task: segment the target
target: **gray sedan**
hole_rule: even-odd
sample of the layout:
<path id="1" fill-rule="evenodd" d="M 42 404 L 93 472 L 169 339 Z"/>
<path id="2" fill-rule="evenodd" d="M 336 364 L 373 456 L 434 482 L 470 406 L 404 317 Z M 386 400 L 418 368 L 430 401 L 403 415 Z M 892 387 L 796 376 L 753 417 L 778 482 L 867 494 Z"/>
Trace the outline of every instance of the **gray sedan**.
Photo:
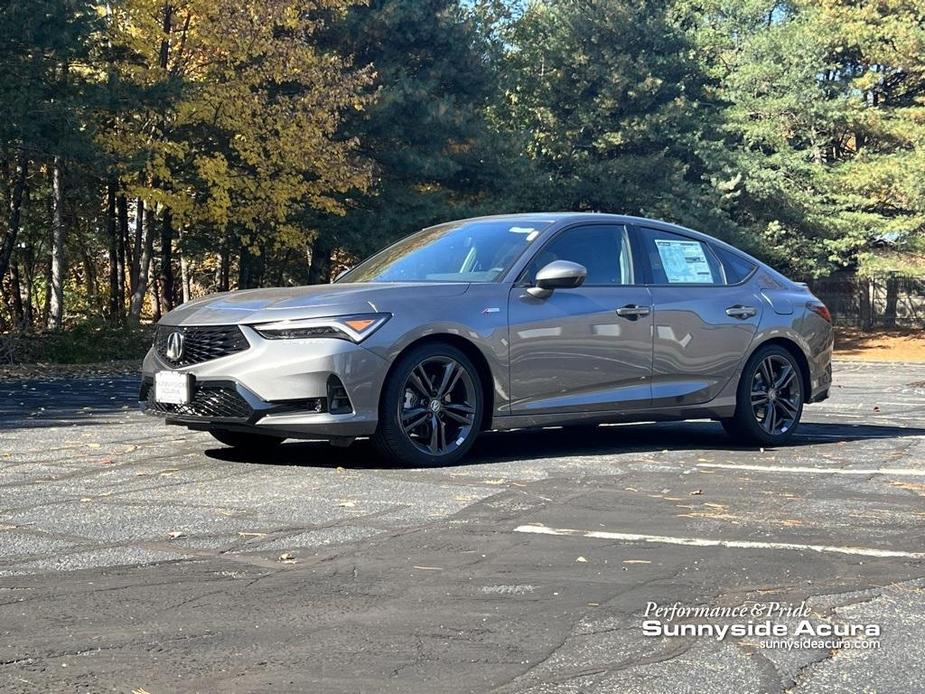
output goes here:
<path id="1" fill-rule="evenodd" d="M 466 454 L 481 430 L 617 422 L 706 418 L 718 420 L 734 438 L 759 446 L 783 444 L 794 434 L 805 404 L 826 399 L 830 390 L 833 334 L 829 312 L 806 288 L 729 245 L 689 229 L 649 219 L 601 214 L 550 213 L 486 217 L 440 224 L 407 237 L 366 260 L 328 285 L 234 291 L 188 302 L 163 317 L 144 363 L 140 400 L 146 412 L 164 417 L 168 423 L 206 431 L 227 445 L 264 450 L 287 439 L 327 439 L 340 446 L 368 436 L 391 461 L 420 466 L 454 463 Z"/>

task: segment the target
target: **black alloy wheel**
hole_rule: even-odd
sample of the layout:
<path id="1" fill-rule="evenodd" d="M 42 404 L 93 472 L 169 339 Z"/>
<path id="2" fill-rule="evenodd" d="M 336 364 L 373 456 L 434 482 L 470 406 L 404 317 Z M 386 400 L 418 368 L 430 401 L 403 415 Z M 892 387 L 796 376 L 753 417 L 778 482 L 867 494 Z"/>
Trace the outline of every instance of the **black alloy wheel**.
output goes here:
<path id="1" fill-rule="evenodd" d="M 764 431 L 773 436 L 784 434 L 792 429 L 799 417 L 802 400 L 801 388 L 799 386 L 799 374 L 789 358 L 776 354 L 770 354 L 763 359 L 753 375 L 750 399 L 754 417 Z"/>
<path id="2" fill-rule="evenodd" d="M 482 392 L 478 372 L 465 354 L 450 344 L 430 343 L 414 349 L 400 359 L 393 370 L 383 391 L 379 427 L 373 441 L 390 460 L 415 465 L 435 465 L 450 464 L 462 458 L 472 445 L 480 430 L 482 410 Z"/>
<path id="3" fill-rule="evenodd" d="M 738 386 L 736 408 L 733 417 L 721 420 L 724 427 L 729 434 L 744 443 L 766 446 L 783 444 L 792 437 L 800 421 L 804 402 L 804 375 L 800 365 L 790 351 L 778 345 L 768 345 L 758 349 L 746 363 Z"/>

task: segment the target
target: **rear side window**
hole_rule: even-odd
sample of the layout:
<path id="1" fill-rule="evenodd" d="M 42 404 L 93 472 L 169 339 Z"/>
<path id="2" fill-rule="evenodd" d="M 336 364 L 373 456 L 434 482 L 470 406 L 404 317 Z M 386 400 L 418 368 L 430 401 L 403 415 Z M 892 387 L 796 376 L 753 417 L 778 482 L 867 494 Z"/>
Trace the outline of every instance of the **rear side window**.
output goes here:
<path id="1" fill-rule="evenodd" d="M 632 257 L 626 228 L 618 225 L 589 225 L 570 228 L 562 232 L 540 251 L 530 264 L 527 276 L 532 282 L 540 269 L 549 263 L 559 259 L 578 263 L 584 266 L 588 274 L 583 286 L 598 286 L 627 285 L 633 283 Z"/>
<path id="2" fill-rule="evenodd" d="M 727 284 L 738 284 L 748 278 L 756 268 L 755 264 L 742 257 L 723 248 L 715 245 L 713 249 L 722 263 L 725 274 Z"/>
<path id="3" fill-rule="evenodd" d="M 703 285 L 725 285 L 721 266 L 706 243 L 675 233 L 646 228 L 640 230 L 644 252 L 649 264 L 653 284 L 672 285 L 698 284 Z"/>

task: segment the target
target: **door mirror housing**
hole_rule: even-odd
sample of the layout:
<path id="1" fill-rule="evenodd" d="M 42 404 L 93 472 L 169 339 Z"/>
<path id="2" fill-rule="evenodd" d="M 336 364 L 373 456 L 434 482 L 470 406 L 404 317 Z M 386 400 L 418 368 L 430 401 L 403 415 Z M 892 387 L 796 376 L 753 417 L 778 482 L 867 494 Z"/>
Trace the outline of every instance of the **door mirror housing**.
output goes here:
<path id="1" fill-rule="evenodd" d="M 587 269 L 582 265 L 574 262 L 563 260 L 556 260 L 546 265 L 537 272 L 535 279 L 535 286 L 528 288 L 527 292 L 534 297 L 541 298 L 548 297 L 556 289 L 570 289 L 580 287 L 587 277 Z"/>

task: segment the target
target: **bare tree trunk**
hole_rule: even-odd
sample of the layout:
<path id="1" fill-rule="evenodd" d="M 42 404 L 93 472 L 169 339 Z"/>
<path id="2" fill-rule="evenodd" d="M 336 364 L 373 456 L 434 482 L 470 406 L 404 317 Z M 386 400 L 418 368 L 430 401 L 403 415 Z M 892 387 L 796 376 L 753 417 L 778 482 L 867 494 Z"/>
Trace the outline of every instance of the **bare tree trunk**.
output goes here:
<path id="1" fill-rule="evenodd" d="M 163 212 L 161 235 L 161 280 L 163 295 L 163 310 L 168 313 L 174 306 L 174 277 L 172 263 L 173 258 L 172 247 L 173 228 L 170 210 L 165 208 Z"/>
<path id="2" fill-rule="evenodd" d="M 139 199 L 139 219 L 143 219 L 144 227 L 142 231 L 143 238 L 138 244 L 142 246 L 138 264 L 138 275 L 133 290 L 130 311 L 132 323 L 139 323 L 149 280 L 150 269 L 153 255 L 153 241 L 155 232 L 154 228 L 156 221 L 154 205 L 145 207 Z M 138 232 L 136 227 L 136 239 Z"/>
<path id="3" fill-rule="evenodd" d="M 28 160 L 24 151 L 19 151 L 16 163 L 14 180 L 10 198 L 8 224 L 0 250 L 0 279 L 2 279 L 10 265 L 13 252 L 20 228 L 21 219 L 22 203 L 25 190 L 28 170 Z"/>
<path id="4" fill-rule="evenodd" d="M 183 241 L 184 231 L 182 227 L 178 230 L 179 240 L 179 253 L 181 276 L 181 280 L 182 302 L 185 303 L 189 301 L 191 292 L 189 270 Z"/>
<path id="5" fill-rule="evenodd" d="M 30 330 L 34 324 L 34 312 L 33 308 L 34 294 L 34 280 L 32 268 L 33 258 L 28 257 L 22 258 L 22 263 L 23 267 L 20 271 L 21 283 L 21 291 L 23 315 L 22 326 L 23 330 Z M 31 246 L 27 245 L 25 249 L 26 254 L 31 254 Z"/>
<path id="6" fill-rule="evenodd" d="M 57 330 L 62 327 L 64 307 L 65 241 L 65 235 L 63 215 L 62 162 L 60 156 L 55 156 L 54 160 L 52 178 L 53 205 L 52 224 L 51 271 L 49 317 L 48 323 L 50 328 Z"/>
<path id="7" fill-rule="evenodd" d="M 160 285 L 160 279 L 156 274 L 153 281 L 153 294 L 155 305 L 155 313 L 154 317 L 156 322 L 160 320 L 163 314 L 162 309 L 162 295 Z"/>
<path id="8" fill-rule="evenodd" d="M 13 318 L 17 328 L 22 329 L 25 322 L 25 317 L 22 299 L 22 293 L 20 281 L 18 264 L 14 261 L 9 265 L 10 273 L 11 303 L 12 305 Z"/>
<path id="9" fill-rule="evenodd" d="M 896 327 L 897 317 L 898 295 L 899 282 L 895 273 L 891 272 L 886 281 L 886 296 L 884 312 L 883 324 L 885 328 L 891 329 Z"/>
<path id="10" fill-rule="evenodd" d="M 82 263 L 84 268 L 85 282 L 85 286 L 88 299 L 90 305 L 97 305 L 99 297 L 99 293 L 98 278 L 96 272 L 96 265 L 94 261 L 90 256 L 85 246 L 82 243 L 80 246 Z"/>
<path id="11" fill-rule="evenodd" d="M 117 197 L 117 259 L 118 265 L 117 280 L 120 317 L 124 316 L 127 292 L 126 285 L 127 264 L 128 218 L 127 202 L 124 193 L 120 191 Z"/>
<path id="12" fill-rule="evenodd" d="M 308 284 L 330 283 L 331 259 L 333 249 L 329 243 L 319 237 L 313 244 L 308 274 Z"/>
<path id="13" fill-rule="evenodd" d="M 40 320 L 39 323 L 44 326 L 48 326 L 50 322 L 51 295 L 52 281 L 52 266 L 50 252 L 43 265 L 44 273 L 44 281 L 46 290 L 43 294 L 43 301 Z"/>
<path id="14" fill-rule="evenodd" d="M 108 243 L 109 281 L 109 317 L 112 323 L 119 323 L 120 317 L 118 270 L 118 252 L 116 210 L 116 182 L 113 176 L 110 176 L 107 182 L 106 227 Z"/>
<path id="15" fill-rule="evenodd" d="M 220 248 L 219 269 L 219 275 L 218 290 L 223 292 L 229 290 L 230 280 L 230 255 L 227 237 Z"/>
<path id="16" fill-rule="evenodd" d="M 871 300 L 871 281 L 868 279 L 860 279 L 858 284 L 859 310 L 859 327 L 863 330 L 870 330 L 873 325 L 873 308 Z"/>
<path id="17" fill-rule="evenodd" d="M 130 245 L 129 278 L 129 289 L 132 296 L 136 289 L 138 281 L 140 261 L 142 253 L 143 231 L 144 205 L 143 201 L 140 197 L 135 199 L 135 222 L 132 239 Z"/>

